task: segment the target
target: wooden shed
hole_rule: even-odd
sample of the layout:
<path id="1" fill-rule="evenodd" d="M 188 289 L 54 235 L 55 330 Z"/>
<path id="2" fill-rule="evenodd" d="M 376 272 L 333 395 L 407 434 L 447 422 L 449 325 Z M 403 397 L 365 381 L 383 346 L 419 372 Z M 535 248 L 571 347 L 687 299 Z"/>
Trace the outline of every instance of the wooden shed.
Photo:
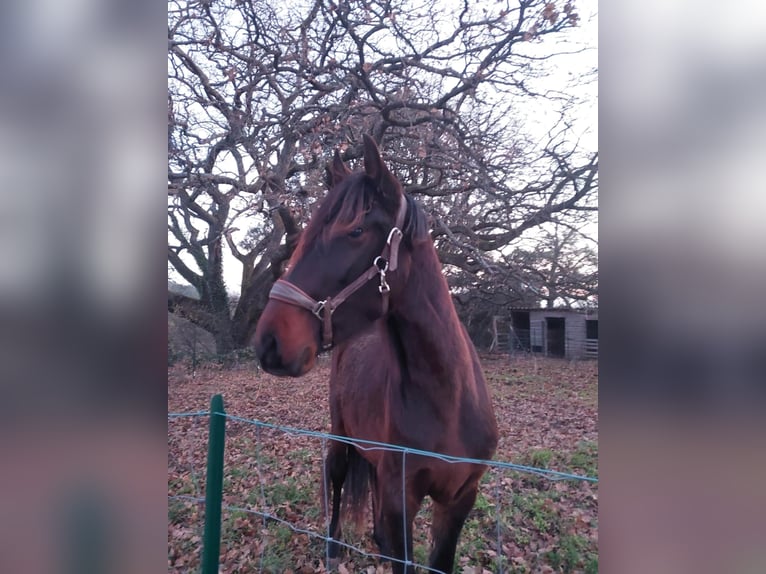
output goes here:
<path id="1" fill-rule="evenodd" d="M 508 317 L 495 317 L 493 323 L 493 332 L 494 338 L 491 350 L 503 352 L 530 352 L 546 356 L 573 359 L 598 358 L 598 309 L 546 308 L 515 308 L 510 310 Z"/>

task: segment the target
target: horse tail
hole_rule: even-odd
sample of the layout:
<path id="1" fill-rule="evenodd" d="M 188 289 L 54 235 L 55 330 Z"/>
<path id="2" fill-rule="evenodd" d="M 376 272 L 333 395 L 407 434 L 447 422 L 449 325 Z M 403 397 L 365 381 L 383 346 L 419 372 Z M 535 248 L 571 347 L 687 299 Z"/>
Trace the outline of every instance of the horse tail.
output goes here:
<path id="1" fill-rule="evenodd" d="M 355 447 L 348 445 L 347 474 L 343 492 L 343 502 L 346 516 L 358 528 L 364 525 L 370 490 L 370 484 L 374 477 L 374 470 L 371 464 L 363 458 Z"/>

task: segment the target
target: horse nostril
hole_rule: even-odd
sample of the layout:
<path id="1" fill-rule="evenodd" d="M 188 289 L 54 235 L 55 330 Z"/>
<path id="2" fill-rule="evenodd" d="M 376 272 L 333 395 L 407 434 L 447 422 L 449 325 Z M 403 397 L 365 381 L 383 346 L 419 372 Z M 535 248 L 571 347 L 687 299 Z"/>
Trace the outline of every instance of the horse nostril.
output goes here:
<path id="1" fill-rule="evenodd" d="M 284 355 L 284 349 L 280 347 L 279 339 L 272 333 L 265 333 L 261 335 L 256 343 L 256 352 L 262 369 L 271 374 L 279 376 L 297 376 L 305 371 L 305 367 L 311 362 L 311 351 L 308 346 L 295 358 L 291 359 L 289 351 L 287 358 Z"/>
<path id="2" fill-rule="evenodd" d="M 281 365 L 281 359 L 279 355 L 277 341 L 275 337 L 272 333 L 266 333 L 261 339 L 256 350 L 260 362 L 263 368 L 267 370 L 280 367 Z"/>

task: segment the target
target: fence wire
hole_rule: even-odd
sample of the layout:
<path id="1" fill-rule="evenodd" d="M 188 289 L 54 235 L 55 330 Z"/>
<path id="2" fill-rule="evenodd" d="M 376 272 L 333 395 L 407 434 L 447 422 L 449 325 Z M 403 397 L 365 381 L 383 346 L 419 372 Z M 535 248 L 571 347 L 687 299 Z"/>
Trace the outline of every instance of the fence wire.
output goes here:
<path id="1" fill-rule="evenodd" d="M 327 454 L 327 441 L 335 441 L 350 445 L 362 451 L 386 451 L 402 453 L 402 502 L 405 509 L 405 481 L 406 458 L 408 454 L 430 457 L 449 463 L 463 463 L 482 464 L 489 467 L 488 475 L 492 469 L 511 471 L 536 475 L 551 481 L 582 481 L 597 484 L 598 478 L 508 462 L 460 457 L 398 445 L 369 440 L 357 439 L 322 432 L 275 424 L 225 413 L 202 410 L 192 412 L 168 413 L 169 420 L 193 417 L 206 417 L 211 414 L 256 427 L 256 468 L 259 478 L 261 504 L 265 510 L 268 506 L 264 486 L 260 452 L 261 444 L 261 429 L 267 429 L 293 436 L 304 436 L 321 440 L 322 472 L 323 483 L 328 484 L 324 462 Z M 331 538 L 329 530 L 329 510 L 328 489 L 324 487 L 324 517 L 328 530 L 327 534 L 321 534 L 298 526 L 272 513 L 245 507 L 224 504 L 221 508 L 229 512 L 240 512 L 260 517 L 265 530 L 269 521 L 280 524 L 299 534 L 303 534 L 325 543 L 326 567 L 330 568 L 329 545 L 333 542 L 366 558 L 396 562 L 431 572 L 441 572 L 425 565 L 414 562 L 407 554 L 407 539 L 404 544 L 405 552 L 404 560 L 369 551 L 351 543 Z M 494 489 L 496 532 L 496 550 L 498 573 L 502 571 L 500 478 L 494 482 Z M 204 506 L 205 500 L 204 496 L 178 495 L 169 495 L 167 499 L 195 503 Z M 265 544 L 261 544 L 260 571 L 263 571 Z M 403 534 L 407 537 L 406 512 L 403 512 Z M 196 492 L 200 493 L 195 473 L 192 467 Z"/>

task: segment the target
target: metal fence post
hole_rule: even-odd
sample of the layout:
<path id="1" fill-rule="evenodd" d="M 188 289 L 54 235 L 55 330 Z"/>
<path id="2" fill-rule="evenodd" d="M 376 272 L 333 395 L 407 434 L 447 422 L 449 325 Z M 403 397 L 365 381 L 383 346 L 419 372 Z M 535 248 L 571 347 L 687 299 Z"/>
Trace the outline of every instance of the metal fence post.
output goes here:
<path id="1" fill-rule="evenodd" d="M 212 397 L 210 406 L 209 441 L 205 492 L 205 518 L 201 574 L 218 574 L 220 546 L 223 466 L 225 435 L 225 415 L 222 396 L 218 394 Z"/>

